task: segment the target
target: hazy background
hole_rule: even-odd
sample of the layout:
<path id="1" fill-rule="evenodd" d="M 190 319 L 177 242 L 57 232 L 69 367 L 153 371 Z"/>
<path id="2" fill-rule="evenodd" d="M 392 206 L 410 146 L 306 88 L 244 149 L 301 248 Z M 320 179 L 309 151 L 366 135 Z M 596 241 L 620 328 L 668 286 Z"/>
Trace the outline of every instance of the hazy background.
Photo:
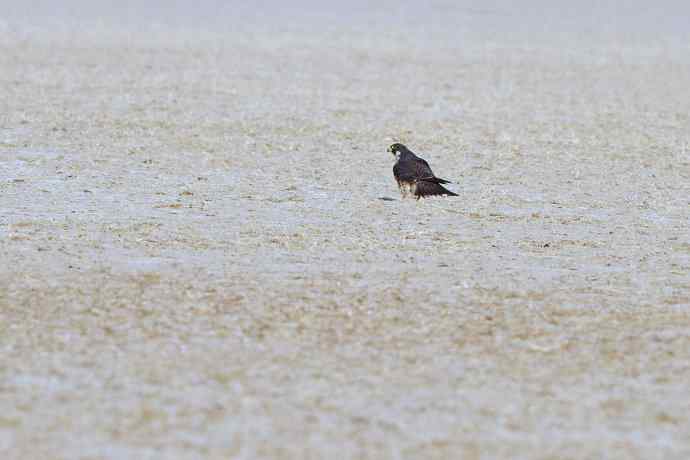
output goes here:
<path id="1" fill-rule="evenodd" d="M 688 2 L 417 2 L 249 2 L 0 2 L 0 457 L 10 459 L 380 458 L 683 459 L 690 457 L 690 233 L 690 35 Z M 438 175 L 454 181 L 458 198 L 400 201 L 386 146 L 400 140 L 429 161 Z"/>

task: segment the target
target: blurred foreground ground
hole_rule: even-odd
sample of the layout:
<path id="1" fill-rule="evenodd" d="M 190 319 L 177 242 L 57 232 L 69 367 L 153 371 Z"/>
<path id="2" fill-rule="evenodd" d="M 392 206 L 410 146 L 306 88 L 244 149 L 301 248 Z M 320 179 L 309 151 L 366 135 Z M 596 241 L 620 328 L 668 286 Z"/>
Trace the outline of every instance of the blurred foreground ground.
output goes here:
<path id="1" fill-rule="evenodd" d="M 690 7 L 669 3 L 653 8 L 640 1 L 619 9 L 608 3 L 533 2 L 517 7 L 503 1 L 477 7 L 468 2 L 354 4 L 329 7 L 303 0 L 288 7 L 274 1 L 240 7 L 207 0 L 190 7 L 181 2 L 120 3 L 72 2 L 1 2 L 0 31 L 0 454 L 3 459 L 389 458 L 690 459 L 690 34 L 685 27 Z M 403 141 L 429 161 L 438 175 L 455 181 L 460 198 L 401 202 L 391 172 L 393 157 L 384 150 L 393 141 Z"/>

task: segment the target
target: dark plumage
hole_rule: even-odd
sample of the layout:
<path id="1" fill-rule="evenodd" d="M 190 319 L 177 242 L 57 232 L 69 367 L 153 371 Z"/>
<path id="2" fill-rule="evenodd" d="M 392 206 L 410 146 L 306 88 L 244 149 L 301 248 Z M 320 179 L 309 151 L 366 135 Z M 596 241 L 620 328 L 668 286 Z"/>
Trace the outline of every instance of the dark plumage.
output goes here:
<path id="1" fill-rule="evenodd" d="M 424 197 L 438 195 L 459 196 L 440 185 L 450 183 L 450 181 L 436 177 L 427 162 L 423 159 L 417 156 L 405 146 L 399 142 L 391 145 L 388 149 L 397 159 L 393 169 L 394 176 L 400 189 L 403 198 L 410 194 L 418 199 Z"/>

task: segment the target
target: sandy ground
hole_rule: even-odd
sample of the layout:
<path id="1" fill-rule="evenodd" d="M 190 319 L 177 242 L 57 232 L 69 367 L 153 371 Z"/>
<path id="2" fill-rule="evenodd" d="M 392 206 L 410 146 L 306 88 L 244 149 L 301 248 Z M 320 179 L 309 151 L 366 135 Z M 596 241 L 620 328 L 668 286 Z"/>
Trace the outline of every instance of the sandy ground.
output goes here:
<path id="1" fill-rule="evenodd" d="M 509 2 L 360 3 L 324 6 L 317 2 L 255 2 L 251 7 L 217 2 L 120 2 L 71 2 L 0 2 L 0 271 L 0 454 L 3 459 L 446 458 L 602 459 L 688 459 L 690 453 L 690 33 L 685 26 L 690 8 L 681 3 L 628 2 L 623 8 L 607 2 L 529 2 L 517 8 Z M 458 199 L 400 201 L 386 146 L 400 140 L 429 160 L 438 175 L 454 180 Z"/>

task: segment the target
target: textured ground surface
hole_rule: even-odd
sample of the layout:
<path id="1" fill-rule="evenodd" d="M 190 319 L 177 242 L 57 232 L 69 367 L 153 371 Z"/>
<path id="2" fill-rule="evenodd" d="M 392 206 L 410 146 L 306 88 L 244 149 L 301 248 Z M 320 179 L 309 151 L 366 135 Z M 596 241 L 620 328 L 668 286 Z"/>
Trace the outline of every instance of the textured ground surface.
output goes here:
<path id="1" fill-rule="evenodd" d="M 333 6 L 302 0 L 289 7 L 258 1 L 252 8 L 202 1 L 191 7 L 182 2 L 123 2 L 116 7 L 74 2 L 0 2 L 0 162 L 0 454 L 3 459 L 389 458 L 690 459 L 690 43 L 687 6 L 641 2 L 618 10 L 605 2 L 532 2 L 517 9 L 509 3 L 444 2 Z M 403 141 L 425 157 L 440 176 L 455 180 L 459 198 L 401 202 L 391 174 L 392 158 L 384 149 L 393 141 Z"/>

